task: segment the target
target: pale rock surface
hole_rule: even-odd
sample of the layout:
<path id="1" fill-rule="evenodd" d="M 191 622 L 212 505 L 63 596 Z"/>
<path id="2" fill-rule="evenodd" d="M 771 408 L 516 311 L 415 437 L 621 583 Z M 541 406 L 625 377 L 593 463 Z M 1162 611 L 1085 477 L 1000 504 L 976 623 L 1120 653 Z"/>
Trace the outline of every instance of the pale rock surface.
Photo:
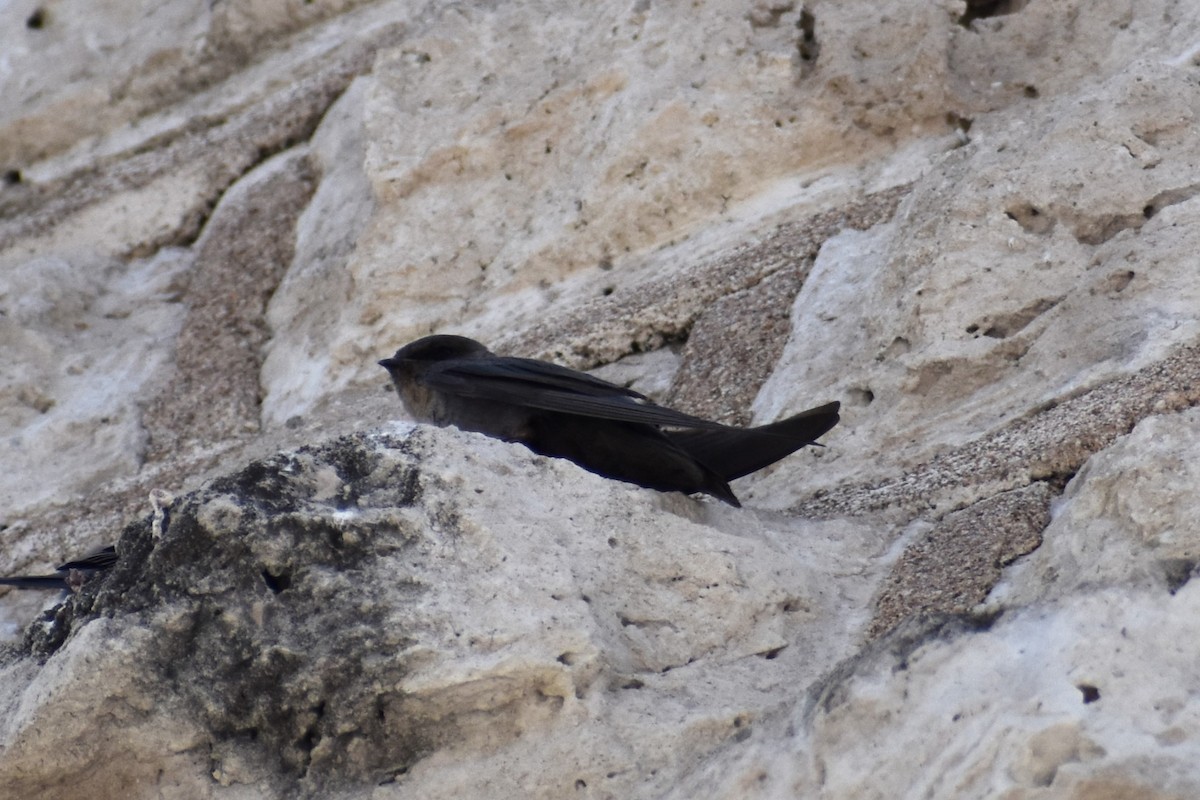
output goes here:
<path id="1" fill-rule="evenodd" d="M 172 354 L 162 345 L 177 336 L 181 322 L 175 310 L 175 285 L 189 266 L 190 255 L 172 247 L 148 259 L 123 262 L 80 254 L 71 260 L 62 255 L 31 259 L 0 274 L 0 300 L 6 312 L 0 319 L 0 336 L 5 352 L 2 418 L 7 435 L 0 441 L 0 455 L 7 467 L 0 493 L 0 505 L 9 511 L 92 491 L 114 475 L 136 472 L 146 436 L 135 411 L 139 400 Z M 45 444 L 51 440 L 57 444 L 48 453 Z M 88 346 L 78 346 L 84 336 Z"/>
<path id="2" fill-rule="evenodd" d="M 823 481 L 842 482 L 848 475 L 834 466 L 841 452 L 857 454 L 847 468 L 861 479 L 865 465 L 925 461 L 938 449 L 963 443 L 1030 410 L 1162 360 L 1172 348 L 1196 341 L 1200 328 L 1200 287 L 1187 254 L 1200 245 L 1200 125 L 1200 84 L 1174 67 L 1139 62 L 1131 70 L 1078 96 L 1048 102 L 1035 113 L 1013 117 L 946 158 L 902 201 L 897 220 L 864 233 L 849 232 L 827 241 L 794 305 L 791 340 L 754 408 L 759 420 L 795 413 L 821 387 L 839 386 L 839 396 L 873 399 L 848 415 L 847 436 L 867 426 L 872 441 L 840 450 L 822 471 Z M 1026 137 L 1039 142 L 1033 151 L 1014 146 Z M 1104 126 L 1095 124 L 1104 103 Z"/>
<path id="3" fill-rule="evenodd" d="M 1044 607 L 1020 611 L 983 630 L 940 628 L 899 632 L 888 648 L 879 648 L 833 675 L 808 702 L 771 719 L 762 735 L 726 750 L 665 797 L 859 798 L 920 797 L 934 798 L 1077 799 L 1102 797 L 1183 799 L 1200 793 L 1200 776 L 1194 768 L 1200 724 L 1194 699 L 1199 688 L 1189 645 L 1200 632 L 1200 591 L 1193 582 L 1173 596 L 1163 591 L 1103 589 Z"/>
<path id="4" fill-rule="evenodd" d="M 1200 7 L 1189 0 L 1003 2 L 408 3 L 13 0 L 0 6 L 0 421 L 0 571 L 35 572 L 120 538 L 121 563 L 37 622 L 45 597 L 13 591 L 0 598 L 0 797 L 267 797 L 1189 798 L 1199 795 L 1195 496 L 1200 449 L 1200 240 Z M 739 424 L 763 423 L 834 398 L 843 401 L 843 422 L 816 447 L 734 483 L 746 509 L 639 490 L 477 435 L 380 424 L 403 415 L 374 361 L 431 331 L 474 334 L 499 351 L 587 368 L 683 409 Z M 154 488 L 178 495 L 164 536 L 154 538 L 146 496 Z"/>
<path id="5" fill-rule="evenodd" d="M 216 783 L 235 791 L 318 793 L 385 782 L 384 796 L 453 797 L 467 785 L 517 797 L 523 783 L 438 767 L 449 754 L 481 748 L 517 757 L 556 748 L 581 725 L 590 728 L 591 756 L 549 763 L 528 796 L 559 797 L 581 780 L 604 793 L 627 797 L 655 770 L 660 790 L 673 785 L 695 756 L 722 743 L 774 702 L 779 682 L 808 685 L 852 650 L 880 570 L 883 538 L 870 524 L 754 516 L 723 506 L 638 490 L 475 434 L 404 427 L 391 434 L 355 435 L 257 462 L 176 503 L 161 541 L 145 522 L 127 529 L 120 544 L 137 568 L 117 571 L 107 589 L 83 592 L 29 640 L 50 667 L 38 671 L 10 663 L 6 684 L 28 683 L 14 703 L 31 709 L 4 717 L 2 783 L 23 795 L 102 796 L 124 783 L 150 785 L 166 751 L 175 765 L 208 757 Z M 169 796 L 193 796 L 211 790 L 209 775 L 187 771 L 191 778 Z M 38 767 L 46 751 L 63 752 L 53 774 Z M 161 713 L 172 718 L 170 741 L 155 740 Z M 648 715 L 673 721 L 669 728 L 636 722 Z M 841 612 L 846 602 L 860 610 L 850 619 Z M 123 759 L 107 758 L 119 740 Z M 87 769 L 86 786 L 71 775 Z"/>
<path id="6" fill-rule="evenodd" d="M 1200 477 L 1200 414 L 1193 408 L 1180 414 L 1146 417 L 1130 434 L 1087 462 L 1055 505 L 1053 517 L 1044 532 L 1042 547 L 1012 570 L 994 592 L 993 602 L 1023 605 L 1060 599 L 1079 593 L 1114 586 L 1175 591 L 1189 580 L 1200 553 L 1200 532 L 1195 523 L 1200 514 L 1200 498 L 1194 490 Z"/>

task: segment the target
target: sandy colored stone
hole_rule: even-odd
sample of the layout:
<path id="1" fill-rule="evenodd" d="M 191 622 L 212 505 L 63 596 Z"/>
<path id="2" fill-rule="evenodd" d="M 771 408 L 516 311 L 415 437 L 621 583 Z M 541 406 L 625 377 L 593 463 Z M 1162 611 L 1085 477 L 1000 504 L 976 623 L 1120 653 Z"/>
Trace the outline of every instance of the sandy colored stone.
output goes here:
<path id="1" fill-rule="evenodd" d="M 788 334 L 791 302 L 799 288 L 806 270 L 802 264 L 780 270 L 747 290 L 724 297 L 696 321 L 689 333 L 680 371 L 676 373 L 673 385 L 687 390 L 672 393 L 671 402 L 691 413 L 730 424 L 745 425 L 749 422 L 751 402 L 781 353 Z"/>
<path id="2" fill-rule="evenodd" d="M 1200 555 L 1200 544 L 1194 532 L 1196 453 L 1200 443 L 1200 413 L 1194 408 L 1181 413 L 1150 415 L 1103 452 L 1089 460 L 1066 488 L 1052 523 L 1045 529 L 1043 546 L 1011 570 L 993 598 L 998 603 L 1028 603 L 1082 591 L 1097 585 L 1148 585 L 1172 592 L 1191 581 Z"/>
<path id="3" fill-rule="evenodd" d="M 1027 417 L 958 448 L 939 453 L 927 463 L 899 477 L 874 483 L 851 484 L 839 488 L 837 492 L 819 491 L 798 505 L 796 510 L 813 515 L 894 511 L 907 520 L 918 508 L 935 511 L 958 507 L 990 491 L 1005 491 L 1047 478 L 1065 479 L 1075 474 L 1088 458 L 1131 430 L 1138 420 L 1158 413 L 1182 411 L 1200 402 L 1200 345 L 1180 346 L 1172 355 L 1126 378 L 1115 380 L 1038 410 Z"/>
<path id="4" fill-rule="evenodd" d="M 1049 522 L 1049 507 L 1057 492 L 1045 482 L 1036 482 L 1020 489 L 995 495 L 944 517 L 930 530 L 918 531 L 891 571 L 875 604 L 875 616 L 869 628 L 869 635 L 878 636 L 909 617 L 918 614 L 963 614 L 972 610 L 985 599 L 1000 578 L 1002 569 L 1041 545 L 1042 532 Z"/>
<path id="5" fill-rule="evenodd" d="M 807 702 L 768 717 L 742 745 L 729 747 L 677 787 L 669 797 L 758 797 L 879 798 L 895 795 L 958 798 L 1192 797 L 1200 780 L 1179 747 L 1194 747 L 1195 715 L 1187 711 L 1197 690 L 1185 642 L 1196 634 L 1197 583 L 1175 593 L 1100 589 L 1052 606 L 1019 611 L 984 625 L 929 621 L 902 627 L 835 671 L 814 688 Z"/>
<path id="6" fill-rule="evenodd" d="M 37 621 L 52 597 L 0 593 L 0 785 L 21 797 L 622 798 L 1193 798 L 1196 730 L 1195 417 L 1200 385 L 1198 13 L 1190 0 L 894 3 L 506 4 L 237 0 L 214 4 L 16 0 L 0 26 L 0 450 L 0 572 L 41 571 L 100 544 L 121 540 L 119 567 Z M 844 418 L 823 442 L 735 483 L 743 510 L 618 484 L 479 436 L 385 424 L 405 417 L 375 360 L 432 331 L 472 334 L 499 351 L 590 369 L 691 411 L 758 424 L 837 398 Z M 152 489 L 177 495 L 176 520 L 156 540 L 148 516 Z"/>
<path id="7" fill-rule="evenodd" d="M 190 299 L 173 358 L 174 370 L 158 377 L 159 395 L 146 401 L 142 424 L 150 435 L 145 458 L 158 461 L 174 451 L 194 449 L 199 443 L 232 440 L 259 430 L 261 351 L 270 334 L 263 318 L 268 299 L 274 293 L 292 258 L 296 219 L 311 197 L 315 177 L 303 151 L 286 153 L 238 183 L 236 189 L 225 194 L 195 246 L 195 259 L 182 283 L 181 293 Z"/>
<path id="8" fill-rule="evenodd" d="M 279 47 L 280 40 L 357 5 L 353 0 L 324 0 L 280 5 L 249 0 L 205 6 L 180 0 L 158 4 L 151 10 L 135 2 L 112 2 L 99 11 L 88 1 L 62 0 L 48 4 L 16 3 L 7 8 L 6 44 L 8 67 L 1 76 L 0 90 L 8 100 L 0 116 L 0 164 L 16 171 L 68 149 L 87 137 L 101 135 L 187 100 L 263 60 L 264 52 Z"/>
<path id="9" fill-rule="evenodd" d="M 554 745 L 581 725 L 608 740 L 594 754 L 615 764 L 639 749 L 638 767 L 603 777 L 568 759 L 549 769 L 534 794 L 549 796 L 584 776 L 621 794 L 634 790 L 651 770 L 665 789 L 691 763 L 677 745 L 708 751 L 776 702 L 772 686 L 801 672 L 815 679 L 836 651 L 848 652 L 854 637 L 831 600 L 854 593 L 865 606 L 872 580 L 846 548 L 851 541 L 862 556 L 880 546 L 869 526 L 754 517 L 705 501 L 654 493 L 591 476 L 577 467 L 473 434 L 402 426 L 392 432 L 354 435 L 256 461 L 175 501 L 162 539 L 153 538 L 148 518 L 129 526 L 119 540 L 119 565 L 27 633 L 26 646 L 50 667 L 32 670 L 7 654 L 8 686 L 39 710 L 6 717 L 0 766 L 5 785 L 82 796 L 85 770 L 100 787 L 142 776 L 168 764 L 177 783 L 170 796 L 188 796 L 210 782 L 271 793 L 355 796 L 381 783 L 424 796 L 451 796 L 457 778 L 446 779 L 430 756 L 480 748 L 498 754 Z M 104 701 L 139 710 L 137 714 L 82 714 L 106 668 L 130 678 L 106 687 Z M 664 714 L 676 722 L 670 729 L 634 724 L 639 716 Z M 127 758 L 105 760 L 100 755 L 119 740 Z M 39 725 L 39 721 L 70 713 L 74 725 Z M 36 755 L 50 748 L 65 754 L 51 763 Z"/>

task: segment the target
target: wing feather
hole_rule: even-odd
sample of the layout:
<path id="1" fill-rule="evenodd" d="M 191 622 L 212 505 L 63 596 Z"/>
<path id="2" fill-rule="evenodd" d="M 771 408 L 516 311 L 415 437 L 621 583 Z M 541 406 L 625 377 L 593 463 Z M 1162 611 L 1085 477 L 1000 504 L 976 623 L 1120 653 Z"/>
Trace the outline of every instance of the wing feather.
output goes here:
<path id="1" fill-rule="evenodd" d="M 510 358 L 461 359 L 434 365 L 423 376 L 423 382 L 432 389 L 456 395 L 594 418 L 692 429 L 725 430 L 729 427 L 655 404 L 637 392 L 567 368 L 530 359 Z"/>

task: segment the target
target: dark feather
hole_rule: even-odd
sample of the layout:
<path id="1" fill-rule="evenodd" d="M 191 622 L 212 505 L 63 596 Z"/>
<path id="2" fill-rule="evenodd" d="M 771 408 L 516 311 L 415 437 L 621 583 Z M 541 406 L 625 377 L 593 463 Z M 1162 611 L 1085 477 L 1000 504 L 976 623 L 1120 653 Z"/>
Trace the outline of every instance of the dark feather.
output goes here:
<path id="1" fill-rule="evenodd" d="M 19 576 L 0 578 L 0 586 L 10 586 L 21 589 L 66 590 L 79 585 L 94 573 L 111 568 L 118 559 L 115 546 L 110 545 L 79 559 L 66 562 L 58 566 L 56 574 L 25 576 Z"/>
<path id="2" fill-rule="evenodd" d="M 835 401 L 803 412 L 769 425 L 744 429 L 666 431 L 667 437 L 697 460 L 707 466 L 728 482 L 761 469 L 807 445 L 814 444 L 816 439 L 834 427 L 839 420 L 840 403 Z"/>
<path id="3" fill-rule="evenodd" d="M 726 426 L 654 404 L 641 394 L 591 376 L 551 364 L 528 359 L 494 357 L 487 360 L 459 360 L 431 366 L 422 381 L 430 388 L 463 397 L 501 402 L 520 406 L 601 419 L 674 427 L 713 430 L 731 430 Z"/>

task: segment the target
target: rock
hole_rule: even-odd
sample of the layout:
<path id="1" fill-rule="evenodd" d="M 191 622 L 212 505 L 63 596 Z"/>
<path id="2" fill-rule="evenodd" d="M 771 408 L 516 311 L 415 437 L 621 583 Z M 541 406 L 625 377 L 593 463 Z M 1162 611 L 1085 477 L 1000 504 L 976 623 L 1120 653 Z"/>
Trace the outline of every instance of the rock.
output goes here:
<path id="1" fill-rule="evenodd" d="M 21 0 L 0 9 L 0 270 L 1 572 L 37 572 L 120 538 L 123 558 L 112 573 L 64 599 L 11 591 L 0 598 L 0 784 L 19 797 L 990 797 L 1196 797 L 1194 623 L 1196 409 L 1200 396 L 1199 169 L 1198 8 L 1182 0 L 805 4 L 782 0 L 673 7 L 651 3 L 415 5 L 397 0 L 135 4 Z M 375 362 L 417 335 L 464 332 L 500 351 L 593 370 L 681 409 L 742 424 L 763 423 L 829 400 L 842 400 L 842 422 L 822 443 L 736 483 L 743 510 L 626 486 L 479 436 L 389 424 L 404 414 Z M 146 497 L 176 495 L 172 522 L 156 537 Z"/>
<path id="2" fill-rule="evenodd" d="M 1176 594 L 1103 589 L 1048 608 L 1026 609 L 981 628 L 947 623 L 914 625 L 834 672 L 807 703 L 772 716 L 742 744 L 712 759 L 665 796 L 731 798 L 750 796 L 854 798 L 891 796 L 898 786 L 909 796 L 917 789 L 933 797 L 1122 797 L 1181 798 L 1195 795 L 1200 780 L 1186 762 L 1194 745 L 1194 722 L 1185 710 L 1197 690 L 1189 652 L 1178 644 L 1197 635 L 1198 586 L 1193 582 Z"/>
<path id="3" fill-rule="evenodd" d="M 1189 582 L 1200 555 L 1200 545 L 1191 523 L 1198 509 L 1193 489 L 1197 466 L 1191 456 L 1200 440 L 1200 415 L 1194 407 L 1181 413 L 1148 416 L 1133 431 L 1088 461 L 1063 494 L 1053 519 L 1044 531 L 1042 547 L 1011 570 L 994 594 L 994 602 L 1021 605 L 1045 602 L 1095 590 L 1099 586 L 1123 585 L 1173 593 Z"/>
<path id="4" fill-rule="evenodd" d="M 86 769 L 88 790 L 151 782 L 164 767 L 174 769 L 180 795 L 202 791 L 211 778 L 182 764 L 208 762 L 218 783 L 274 794 L 356 791 L 385 782 L 424 795 L 444 778 L 422 762 L 435 753 L 482 747 L 496 754 L 554 741 L 591 718 L 610 741 L 596 753 L 614 762 L 642 742 L 663 786 L 684 767 L 669 740 L 682 735 L 695 747 L 712 748 L 775 701 L 770 685 L 797 670 L 814 680 L 855 639 L 834 598 L 869 599 L 869 573 L 849 567 L 878 556 L 879 536 L 864 525 L 756 520 L 704 501 L 639 490 L 474 434 L 412 427 L 392 433 L 358 434 L 260 460 L 175 502 L 161 540 L 153 538 L 148 519 L 128 526 L 118 545 L 121 562 L 29 632 L 31 655 L 55 666 L 37 670 L 9 657 L 7 684 L 38 711 L 5 717 L 3 783 L 26 795 L 71 791 Z M 642 780 L 637 769 L 606 777 L 591 766 L 565 761 L 544 775 L 546 793 L 581 779 L 621 795 Z M 676 723 L 671 731 L 634 719 L 663 706 Z M 47 762 L 38 755 L 48 749 L 75 754 Z M 123 742 L 122 758 L 104 759 L 114 740 Z M 717 690 L 721 702 L 688 707 Z M 71 714 L 74 724 L 45 722 Z M 121 680 L 97 680 L 112 670 Z"/>

